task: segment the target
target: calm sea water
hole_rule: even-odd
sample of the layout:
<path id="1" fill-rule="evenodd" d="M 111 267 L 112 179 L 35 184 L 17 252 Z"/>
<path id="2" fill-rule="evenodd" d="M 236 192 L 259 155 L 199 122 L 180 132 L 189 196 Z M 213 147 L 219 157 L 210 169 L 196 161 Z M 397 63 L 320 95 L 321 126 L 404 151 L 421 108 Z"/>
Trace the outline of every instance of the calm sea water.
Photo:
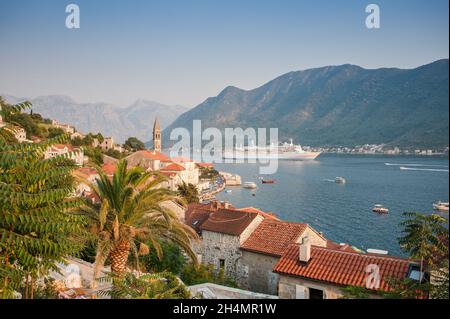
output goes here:
<path id="1" fill-rule="evenodd" d="M 287 161 L 280 161 L 277 173 L 268 177 L 276 179 L 276 184 L 262 184 L 258 179 L 258 164 L 216 164 L 217 169 L 241 175 L 243 181 L 252 181 L 258 184 L 258 190 L 249 190 L 239 187 L 229 187 L 233 193 L 222 192 L 216 196 L 220 200 L 227 200 L 237 207 L 253 206 L 276 213 L 281 219 L 308 223 L 318 230 L 323 232 L 328 239 L 353 245 L 363 249 L 372 248 L 388 250 L 391 255 L 402 255 L 397 239 L 402 234 L 399 224 L 403 220 L 402 213 L 408 211 L 432 213 L 432 203 L 439 200 L 448 201 L 449 185 L 449 164 L 448 157 L 408 157 L 323 154 L 317 160 L 309 162 Z M 390 213 L 386 215 L 375 214 L 371 210 L 375 204 L 381 204 L 390 209 Z M 333 183 L 336 176 L 344 176 L 348 182 L 344 185 Z M 409 170 L 400 170 L 401 165 Z M 251 196 L 254 191 L 257 196 Z"/>

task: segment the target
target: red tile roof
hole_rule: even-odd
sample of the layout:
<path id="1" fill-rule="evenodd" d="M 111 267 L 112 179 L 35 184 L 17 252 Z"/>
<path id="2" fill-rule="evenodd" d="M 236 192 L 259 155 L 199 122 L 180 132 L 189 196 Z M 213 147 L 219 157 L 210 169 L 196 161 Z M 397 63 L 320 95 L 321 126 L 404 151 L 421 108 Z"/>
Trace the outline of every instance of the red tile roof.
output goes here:
<path id="1" fill-rule="evenodd" d="M 102 167 L 103 171 L 108 175 L 114 175 L 116 168 L 116 164 L 110 163 L 106 163 L 102 165 Z"/>
<path id="2" fill-rule="evenodd" d="M 241 235 L 242 233 L 259 214 L 253 213 L 243 212 L 235 210 L 227 209 L 220 209 L 216 212 L 213 212 L 209 217 L 200 227 L 201 230 L 204 230 L 221 233 L 237 236 Z"/>
<path id="3" fill-rule="evenodd" d="M 212 163 L 208 163 L 200 162 L 195 164 L 199 167 L 206 168 L 210 168 L 208 169 L 214 168 L 214 164 Z"/>
<path id="4" fill-rule="evenodd" d="M 303 223 L 284 222 L 270 219 L 265 219 L 256 229 L 245 242 L 241 245 L 241 249 L 249 251 L 261 253 L 269 255 L 281 257 L 289 246 L 291 244 L 295 243 L 296 241 L 308 227 L 308 225 Z"/>
<path id="5" fill-rule="evenodd" d="M 366 267 L 371 264 L 377 265 L 380 270 L 380 290 L 389 291 L 389 286 L 387 282 L 392 279 L 401 279 L 407 277 L 410 265 L 414 261 L 394 257 L 350 252 L 332 249 L 313 246 L 311 248 L 311 259 L 306 263 L 299 261 L 299 244 L 292 244 L 274 268 L 274 272 L 285 275 L 298 276 L 309 279 L 345 286 L 349 285 L 365 287 L 367 278 Z"/>
<path id="6" fill-rule="evenodd" d="M 261 215 L 266 218 L 275 220 L 279 220 L 280 219 L 273 214 L 274 213 L 269 212 L 265 212 L 257 208 L 253 207 L 248 207 L 244 208 L 240 208 L 236 210 L 247 212 L 257 213 Z"/>
<path id="7" fill-rule="evenodd" d="M 77 174 L 77 175 L 87 179 L 93 175 L 98 175 L 97 171 L 93 168 L 89 167 L 82 167 L 75 170 L 75 172 L 73 173 Z"/>
<path id="8" fill-rule="evenodd" d="M 140 156 L 149 159 L 153 160 L 157 160 L 165 162 L 166 161 L 170 161 L 170 158 L 166 155 L 162 153 L 157 151 L 141 150 L 142 151 L 138 151 L 130 155 L 131 156 L 135 157 L 136 156 Z"/>
<path id="9" fill-rule="evenodd" d="M 178 164 L 174 163 L 172 163 L 165 167 L 161 168 L 161 171 L 184 171 L 185 169 L 184 167 Z"/>
<path id="10" fill-rule="evenodd" d="M 175 157 L 171 158 L 172 162 L 179 163 L 191 162 L 193 161 L 189 158 L 184 157 L 180 156 Z"/>
<path id="11" fill-rule="evenodd" d="M 212 212 L 211 210 L 201 209 L 194 209 L 190 212 L 185 214 L 185 223 L 194 229 L 197 233 L 201 233 L 201 227 L 203 223 L 207 220 Z"/>

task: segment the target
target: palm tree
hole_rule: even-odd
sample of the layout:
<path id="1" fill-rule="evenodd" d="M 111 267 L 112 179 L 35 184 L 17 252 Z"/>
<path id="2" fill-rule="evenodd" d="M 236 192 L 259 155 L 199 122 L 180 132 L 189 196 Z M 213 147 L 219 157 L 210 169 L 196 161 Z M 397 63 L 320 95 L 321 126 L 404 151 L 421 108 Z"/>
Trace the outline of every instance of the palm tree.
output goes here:
<path id="1" fill-rule="evenodd" d="M 195 185 L 194 185 L 190 183 L 188 184 L 183 181 L 183 183 L 178 186 L 178 191 L 179 195 L 185 199 L 188 203 L 198 203 L 199 201 L 199 197 L 198 190 Z"/>
<path id="2" fill-rule="evenodd" d="M 162 202 L 178 200 L 175 193 L 158 186 L 165 178 L 155 173 L 145 172 L 142 168 L 138 167 L 127 169 L 127 161 L 123 160 L 118 163 L 115 173 L 111 180 L 100 168 L 96 168 L 100 178 L 95 185 L 89 184 L 93 191 L 100 199 L 101 203 L 92 205 L 83 209 L 83 213 L 92 219 L 92 230 L 95 235 L 97 242 L 94 277 L 94 284 L 106 260 L 110 260 L 112 274 L 117 278 L 124 278 L 129 255 L 132 251 L 135 256 L 148 254 L 149 248 L 145 243 L 150 243 L 160 256 L 161 249 L 157 240 L 163 238 L 168 239 L 182 247 L 192 260 L 196 262 L 197 258 L 191 247 L 191 240 L 196 239 L 197 235 L 190 227 L 179 221 L 175 213 L 163 207 Z"/>
<path id="3" fill-rule="evenodd" d="M 420 271 L 423 272 L 424 264 L 432 265 L 435 257 L 444 253 L 449 248 L 445 244 L 445 238 L 448 238 L 448 229 L 446 228 L 447 220 L 441 216 L 433 214 L 427 216 L 419 213 L 404 213 L 403 215 L 409 219 L 400 224 L 404 227 L 403 233 L 403 237 L 399 238 L 399 244 L 404 251 L 409 253 L 411 257 L 420 259 Z"/>

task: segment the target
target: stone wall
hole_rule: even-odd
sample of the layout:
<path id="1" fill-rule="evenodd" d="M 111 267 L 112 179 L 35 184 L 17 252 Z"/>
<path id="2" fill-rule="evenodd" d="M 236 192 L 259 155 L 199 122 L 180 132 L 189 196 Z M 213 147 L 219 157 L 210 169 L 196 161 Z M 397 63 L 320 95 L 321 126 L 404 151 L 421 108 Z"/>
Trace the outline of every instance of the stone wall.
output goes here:
<path id="1" fill-rule="evenodd" d="M 241 269 L 241 276 L 238 282 L 239 286 L 245 289 L 256 292 L 273 295 L 277 295 L 278 291 L 278 287 L 279 275 L 273 272 L 273 268 L 279 260 L 279 257 L 270 256 L 243 250 L 242 253 L 242 257 L 239 264 L 239 268 Z"/>
<path id="2" fill-rule="evenodd" d="M 195 251 L 203 264 L 208 264 L 213 265 L 216 271 L 220 271 L 220 261 L 223 260 L 224 264 L 224 269 L 225 275 L 237 281 L 242 277 L 243 271 L 238 265 L 238 262 L 242 256 L 242 251 L 240 250 L 240 246 L 250 235 L 263 220 L 264 218 L 258 215 L 241 234 L 240 236 L 236 236 L 209 231 L 203 230 L 202 233 L 202 238 L 200 243 L 194 247 Z"/>
<path id="3" fill-rule="evenodd" d="M 324 292 L 324 299 L 338 299 L 343 296 L 343 294 L 339 286 L 324 283 L 306 279 L 299 277 L 280 275 L 279 279 L 279 283 L 278 294 L 280 299 L 298 299 L 297 291 L 300 289 L 304 289 L 304 299 L 309 299 L 309 289 L 311 288 L 321 290 Z"/>
<path id="4" fill-rule="evenodd" d="M 220 271 L 220 260 L 224 260 L 224 271 L 227 276 L 233 278 L 237 278 L 237 269 L 236 265 L 238 260 L 241 258 L 240 243 L 239 237 L 226 234 L 218 233 L 204 230 L 202 233 L 202 240 L 199 253 L 202 255 L 202 263 L 212 265 L 216 271 Z"/>

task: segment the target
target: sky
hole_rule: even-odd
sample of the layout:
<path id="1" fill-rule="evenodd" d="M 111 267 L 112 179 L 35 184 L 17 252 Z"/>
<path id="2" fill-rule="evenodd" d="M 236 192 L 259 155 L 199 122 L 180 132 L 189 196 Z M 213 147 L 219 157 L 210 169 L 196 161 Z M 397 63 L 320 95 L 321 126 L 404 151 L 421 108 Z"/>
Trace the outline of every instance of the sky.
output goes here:
<path id="1" fill-rule="evenodd" d="M 449 56 L 449 0 L 214 0 L 7 0 L 0 0 L 0 93 L 24 97 L 58 94 L 67 95 L 79 102 L 106 102 L 125 107 L 138 99 L 146 99 L 166 104 L 193 107 L 230 85 L 246 89 L 253 89 L 287 72 L 317 67 L 350 63 L 367 68 L 391 67 L 412 68 Z M 72 2 L 80 7 L 80 29 L 67 29 L 65 22 L 67 15 L 65 8 Z M 367 15 L 365 8 L 372 2 L 380 7 L 380 29 L 367 29 L 365 22 Z"/>

